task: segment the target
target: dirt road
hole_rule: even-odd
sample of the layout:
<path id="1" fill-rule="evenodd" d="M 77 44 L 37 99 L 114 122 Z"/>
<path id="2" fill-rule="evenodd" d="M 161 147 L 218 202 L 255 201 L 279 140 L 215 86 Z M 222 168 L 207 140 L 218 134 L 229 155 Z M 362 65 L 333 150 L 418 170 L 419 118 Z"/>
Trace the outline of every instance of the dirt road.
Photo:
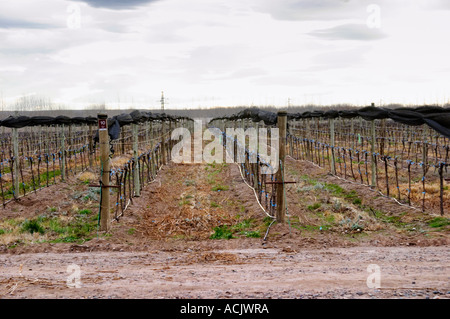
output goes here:
<path id="1" fill-rule="evenodd" d="M 450 256 L 448 247 L 364 247 L 317 249 L 311 250 L 286 247 L 282 249 L 268 248 L 232 249 L 209 251 L 197 251 L 189 248 L 183 251 L 111 252 L 46 253 L 11 255 L 1 255 L 0 292 L 2 298 L 446 298 L 450 297 Z M 380 266 L 380 288 L 368 288 L 367 281 L 369 276 L 368 267 L 371 263 Z M 78 265 L 78 276 L 75 267 L 67 268 L 71 265 Z"/>

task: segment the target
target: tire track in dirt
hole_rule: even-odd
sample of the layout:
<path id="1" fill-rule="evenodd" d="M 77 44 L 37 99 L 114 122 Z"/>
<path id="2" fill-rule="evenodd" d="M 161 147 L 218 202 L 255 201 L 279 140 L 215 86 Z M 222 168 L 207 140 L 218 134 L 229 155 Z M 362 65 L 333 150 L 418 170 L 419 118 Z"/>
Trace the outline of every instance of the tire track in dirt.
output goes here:
<path id="1" fill-rule="evenodd" d="M 111 252 L 13 255 L 8 258 L 1 254 L 2 271 L 0 275 L 0 295 L 4 298 L 209 298 L 425 298 L 446 298 L 450 296 L 449 276 L 449 249 L 444 247 L 421 248 L 417 247 L 373 248 L 354 247 L 327 249 L 302 249 L 288 252 L 281 249 L 229 249 L 199 254 L 189 251 L 175 253 L 163 251 L 133 252 Z M 380 265 L 381 279 L 380 288 L 370 288 L 366 285 L 369 274 L 367 268 L 371 263 Z M 67 266 L 73 264 L 80 265 L 80 288 L 67 287 Z"/>

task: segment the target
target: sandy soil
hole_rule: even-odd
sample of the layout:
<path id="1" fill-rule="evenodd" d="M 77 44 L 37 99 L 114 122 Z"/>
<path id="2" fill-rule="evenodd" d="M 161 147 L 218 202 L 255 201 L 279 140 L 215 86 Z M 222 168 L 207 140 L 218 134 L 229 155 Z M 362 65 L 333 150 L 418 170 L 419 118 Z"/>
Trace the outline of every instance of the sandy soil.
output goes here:
<path id="1" fill-rule="evenodd" d="M 215 250 L 211 251 L 188 249 L 180 251 L 115 252 L 43 253 L 1 256 L 2 270 L 0 277 L 2 298 L 232 298 L 436 298 L 450 298 L 449 273 L 449 249 L 445 247 L 363 247 L 318 249 L 290 249 L 260 248 L 256 243 L 254 248 Z M 372 263 L 380 266 L 380 289 L 368 288 L 367 281 L 369 274 L 367 267 Z M 77 282 L 67 270 L 73 263 L 80 267 L 79 288 L 69 286 Z"/>

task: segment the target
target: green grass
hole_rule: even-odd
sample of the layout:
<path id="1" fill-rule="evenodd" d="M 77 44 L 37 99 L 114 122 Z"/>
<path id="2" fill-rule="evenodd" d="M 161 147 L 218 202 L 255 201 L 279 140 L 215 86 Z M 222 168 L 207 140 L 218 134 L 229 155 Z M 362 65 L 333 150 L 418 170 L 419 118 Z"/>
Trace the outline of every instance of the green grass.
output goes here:
<path id="1" fill-rule="evenodd" d="M 228 240 L 233 238 L 233 233 L 231 229 L 227 225 L 224 225 L 220 226 L 214 227 L 214 232 L 210 237 L 210 239 L 226 239 Z"/>
<path id="2" fill-rule="evenodd" d="M 31 179 L 29 182 L 23 182 L 19 184 L 19 193 L 23 195 L 24 188 L 26 193 L 32 192 L 35 188 L 37 189 L 46 185 L 47 183 L 47 171 L 39 175 L 34 177 L 34 185 Z M 13 188 L 12 181 L 8 183 L 4 184 L 4 198 L 9 199 L 13 197 Z M 54 177 L 62 175 L 61 174 L 60 170 L 54 170 L 56 171 L 49 170 L 48 175 L 49 185 L 52 185 Z M 40 176 L 40 185 L 38 182 Z"/>
<path id="3" fill-rule="evenodd" d="M 225 185 L 223 185 L 219 183 L 212 187 L 212 191 L 225 191 L 229 190 L 229 186 Z"/>
<path id="4" fill-rule="evenodd" d="M 402 221 L 402 217 L 408 213 L 406 212 L 402 212 L 401 214 L 392 216 L 386 215 L 388 214 L 384 212 L 379 210 L 376 210 L 369 208 L 368 212 L 374 216 L 374 217 L 382 222 L 393 225 L 394 226 L 398 228 L 413 228 L 414 226 L 413 224 L 407 223 Z"/>
<path id="5" fill-rule="evenodd" d="M 59 219 L 55 218 L 49 221 L 49 225 L 48 226 L 51 231 L 58 235 L 68 232 L 68 227 L 63 225 Z"/>
<path id="6" fill-rule="evenodd" d="M 179 206 L 190 205 L 191 204 L 189 200 L 183 200 L 179 202 Z"/>
<path id="7" fill-rule="evenodd" d="M 186 180 L 185 182 L 184 180 L 184 185 L 187 186 L 196 186 L 196 184 L 195 180 Z"/>
<path id="8" fill-rule="evenodd" d="M 356 190 L 347 191 L 337 184 L 320 182 L 308 176 L 304 175 L 300 178 L 312 186 L 307 186 L 300 189 L 297 191 L 303 191 L 307 192 L 312 191 L 319 191 L 324 190 L 337 197 L 341 197 L 355 205 L 361 207 L 362 205 L 362 199 L 358 197 Z M 315 204 L 307 206 L 308 209 L 312 211 L 317 210 L 320 206 L 320 204 L 316 203 Z"/>
<path id="9" fill-rule="evenodd" d="M 268 216 L 264 217 L 263 221 L 264 225 L 268 227 L 274 220 L 274 219 Z"/>
<path id="10" fill-rule="evenodd" d="M 98 221 L 98 214 L 92 214 L 91 209 L 83 209 L 73 216 L 67 219 L 62 219 L 56 216 L 44 214 L 38 216 L 32 219 L 12 219 L 3 221 L 3 225 L 10 225 L 6 227 L 8 233 L 15 233 L 17 237 L 13 244 L 16 245 L 19 241 L 25 243 L 20 234 L 25 233 L 37 234 L 46 236 L 33 239 L 37 242 L 63 243 L 80 242 L 88 241 L 93 238 L 93 232 L 97 229 Z M 50 212 L 55 210 L 49 209 Z"/>
<path id="11" fill-rule="evenodd" d="M 250 238 L 260 238 L 261 236 L 260 232 L 258 231 L 247 231 L 243 232 L 243 235 L 245 235 L 245 237 Z"/>
<path id="12" fill-rule="evenodd" d="M 428 226 L 432 227 L 433 228 L 438 228 L 443 227 L 449 225 L 450 225 L 450 220 L 449 218 L 437 217 L 428 222 Z"/>
<path id="13" fill-rule="evenodd" d="M 228 239 L 237 238 L 233 236 L 236 235 L 244 236 L 247 238 L 261 238 L 261 233 L 265 231 L 272 221 L 272 219 L 268 220 L 264 219 L 262 224 L 258 224 L 256 220 L 252 218 L 248 218 L 250 219 L 245 219 L 231 226 L 225 225 L 218 226 L 213 229 L 214 233 L 210 237 L 210 239 Z"/>
<path id="14" fill-rule="evenodd" d="M 97 229 L 97 224 L 88 219 L 83 216 L 76 218 L 65 226 L 56 224 L 54 230 L 59 233 L 59 237 L 50 242 L 80 242 L 90 240 L 92 237 L 92 232 Z"/>
<path id="15" fill-rule="evenodd" d="M 312 205 L 308 205 L 307 208 L 309 210 L 314 211 L 321 207 L 321 204 L 319 203 L 315 203 Z"/>
<path id="16" fill-rule="evenodd" d="M 217 208 L 221 206 L 217 203 L 213 201 L 210 203 L 210 206 L 213 208 Z"/>
<path id="17" fill-rule="evenodd" d="M 338 196 L 342 196 L 345 194 L 345 190 L 343 188 L 336 184 L 333 184 L 325 183 L 325 190 L 329 191 L 330 192 L 334 195 Z"/>
<path id="18" fill-rule="evenodd" d="M 335 216 L 332 214 L 329 215 L 323 219 L 329 224 L 334 224 L 335 222 Z"/>
<path id="19" fill-rule="evenodd" d="M 33 219 L 29 220 L 26 220 L 22 223 L 21 228 L 21 232 L 28 232 L 32 234 L 35 233 L 45 234 L 45 230 L 41 223 L 38 219 Z"/>
<path id="20" fill-rule="evenodd" d="M 237 231 L 241 231 L 243 230 L 251 227 L 254 221 L 254 219 L 246 219 L 241 222 L 233 226 L 232 225 L 232 229 Z"/>

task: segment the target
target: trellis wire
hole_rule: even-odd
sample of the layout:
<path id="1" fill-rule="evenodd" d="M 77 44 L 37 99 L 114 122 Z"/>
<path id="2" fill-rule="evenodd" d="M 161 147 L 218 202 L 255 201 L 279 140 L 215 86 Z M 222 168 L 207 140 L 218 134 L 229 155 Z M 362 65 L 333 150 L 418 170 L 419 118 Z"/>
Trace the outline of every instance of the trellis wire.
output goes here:
<path id="1" fill-rule="evenodd" d="M 322 167 L 327 167 L 332 171 L 333 163 L 335 167 L 335 174 L 345 179 L 354 181 L 374 187 L 387 196 L 409 205 L 419 205 L 423 211 L 436 209 L 432 204 L 429 197 L 427 207 L 427 190 L 431 192 L 431 184 L 439 184 L 439 211 L 442 216 L 448 204 L 444 199 L 449 190 L 444 188 L 444 174 L 448 174 L 449 146 L 448 139 L 424 125 L 413 127 L 397 123 L 389 119 L 369 121 L 361 119 L 328 119 L 316 118 L 295 120 L 289 123 L 288 148 L 291 157 L 312 162 Z M 370 132 L 373 124 L 375 129 L 375 136 Z M 372 174 L 376 183 L 371 186 Z M 333 132 L 335 136 L 333 145 L 331 136 Z M 334 121 L 334 133 L 330 122 Z M 375 150 L 371 150 L 373 141 Z M 374 164 L 374 176 L 371 169 Z"/>
<path id="2" fill-rule="evenodd" d="M 227 135 L 225 127 L 231 127 L 236 124 L 231 121 L 224 122 L 220 120 L 221 123 L 213 121 L 209 124 L 211 128 L 221 128 L 218 126 L 222 126 L 222 135 L 225 142 L 224 148 L 227 152 L 227 144 L 233 145 L 233 153 L 234 155 L 233 162 L 237 164 L 241 175 L 244 180 L 245 184 L 253 190 L 258 203 L 264 212 L 269 217 L 274 218 L 277 205 L 276 190 L 277 184 L 273 183 L 269 184 L 266 182 L 276 182 L 276 174 L 263 174 L 263 167 L 272 168 L 270 163 L 266 162 L 258 152 L 255 154 L 247 147 L 245 143 L 243 145 L 236 136 Z M 238 158 L 238 154 L 243 154 L 243 158 Z M 245 120 L 242 124 L 246 130 L 245 124 Z M 255 161 L 250 159 L 257 159 Z"/>

